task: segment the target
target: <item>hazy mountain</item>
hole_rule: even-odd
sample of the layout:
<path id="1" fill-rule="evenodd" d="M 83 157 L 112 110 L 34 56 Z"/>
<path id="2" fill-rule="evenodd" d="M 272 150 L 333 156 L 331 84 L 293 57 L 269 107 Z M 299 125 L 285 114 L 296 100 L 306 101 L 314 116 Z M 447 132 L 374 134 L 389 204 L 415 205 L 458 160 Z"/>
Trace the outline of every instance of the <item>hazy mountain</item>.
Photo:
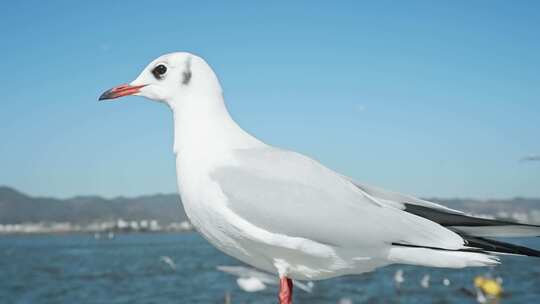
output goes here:
<path id="1" fill-rule="evenodd" d="M 540 212 L 540 199 L 534 198 L 522 198 L 518 197 L 511 199 L 489 199 L 485 200 L 469 199 L 447 199 L 431 198 L 427 200 L 439 203 L 452 208 L 468 212 L 474 214 L 501 214 L 506 213 L 510 214 L 517 213 L 530 213 L 535 211 Z"/>
<path id="2" fill-rule="evenodd" d="M 110 220 L 121 218 L 128 220 L 155 219 L 162 223 L 177 222 L 184 221 L 186 217 L 179 196 L 175 194 L 162 194 L 142 196 L 131 198 L 120 197 L 112 199 L 107 199 L 97 196 L 79 196 L 67 199 L 60 199 L 29 196 L 9 187 L 0 187 L 0 224 L 10 224 L 28 222 L 60 222 L 83 223 Z M 540 199 L 518 198 L 503 200 L 446 199 L 431 198 L 431 200 L 445 205 L 449 207 L 477 214 L 489 215 L 499 217 L 511 217 L 530 222 L 540 222 Z"/>
<path id="3" fill-rule="evenodd" d="M 162 194 L 142 196 L 131 198 L 120 197 L 112 199 L 107 199 L 97 196 L 79 196 L 67 199 L 61 199 L 29 196 L 9 187 L 0 187 L 0 223 L 9 224 L 28 222 L 61 222 L 84 223 L 122 218 L 128 220 L 156 219 L 163 223 L 184 221 L 186 217 L 178 195 L 174 194 Z"/>

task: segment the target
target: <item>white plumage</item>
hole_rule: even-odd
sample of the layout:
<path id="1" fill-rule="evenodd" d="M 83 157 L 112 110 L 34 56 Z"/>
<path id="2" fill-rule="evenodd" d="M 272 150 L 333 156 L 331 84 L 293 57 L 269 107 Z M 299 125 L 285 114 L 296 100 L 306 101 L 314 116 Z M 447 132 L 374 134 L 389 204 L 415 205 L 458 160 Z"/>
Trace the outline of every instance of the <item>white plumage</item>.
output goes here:
<path id="1" fill-rule="evenodd" d="M 491 252 L 513 253 L 535 255 L 536 251 L 503 243 L 492 242 L 477 237 L 499 235 L 539 235 L 538 227 L 475 218 L 434 203 L 358 183 L 325 167 L 318 162 L 306 156 L 267 145 L 241 129 L 230 116 L 226 108 L 218 79 L 207 63 L 201 58 L 189 53 L 174 53 L 162 56 L 155 60 L 129 85 L 116 88 L 104 93 L 100 99 L 108 99 L 126 95 L 139 95 L 166 103 L 174 113 L 174 146 L 179 190 L 188 217 L 203 236 L 220 250 L 248 264 L 283 277 L 314 280 L 349 274 L 358 274 L 393 263 L 456 268 L 497 264 L 498 260 Z"/>

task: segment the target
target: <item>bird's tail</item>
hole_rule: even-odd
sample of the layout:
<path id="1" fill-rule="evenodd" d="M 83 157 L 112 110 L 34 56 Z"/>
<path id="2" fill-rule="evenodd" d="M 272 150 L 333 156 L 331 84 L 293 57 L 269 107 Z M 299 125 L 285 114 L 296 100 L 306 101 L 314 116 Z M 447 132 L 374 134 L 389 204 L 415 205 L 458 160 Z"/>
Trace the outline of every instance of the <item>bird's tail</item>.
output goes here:
<path id="1" fill-rule="evenodd" d="M 420 265 L 434 267 L 457 268 L 487 266 L 491 266 L 499 264 L 499 258 L 495 255 L 516 255 L 536 257 L 540 257 L 540 251 L 530 248 L 509 243 L 478 237 L 466 235 L 462 235 L 466 241 L 465 248 L 454 250 L 394 243 L 389 251 L 389 260 L 395 263 L 405 264 Z"/>
<path id="2" fill-rule="evenodd" d="M 527 256 L 536 257 L 540 257 L 540 251 L 530 248 L 523 246 L 513 244 L 496 240 L 473 236 L 467 235 L 462 235 L 466 241 L 466 246 L 472 249 L 480 249 L 485 252 L 495 254 L 507 254 Z"/>
<path id="3" fill-rule="evenodd" d="M 406 211 L 438 223 L 443 226 L 459 234 L 465 241 L 465 248 L 461 252 L 474 252 L 482 254 L 510 254 L 536 257 L 540 257 L 540 251 L 523 246 L 486 238 L 487 237 L 523 237 L 540 236 L 540 226 L 501 220 L 486 219 L 472 216 L 460 213 L 456 213 L 414 205 L 407 205 Z"/>
<path id="4" fill-rule="evenodd" d="M 458 250 L 451 250 L 404 245 L 399 245 L 395 244 L 390 248 L 388 258 L 391 262 L 401 264 L 420 265 L 430 267 L 457 268 L 490 266 L 497 265 L 500 263 L 497 257 L 488 253 L 472 251 Z"/>
<path id="5" fill-rule="evenodd" d="M 486 219 L 468 215 L 467 214 L 448 211 L 405 203 L 405 211 L 430 220 L 450 229 L 458 233 L 478 237 L 529 237 L 540 236 L 540 226 L 513 222 L 504 220 Z"/>

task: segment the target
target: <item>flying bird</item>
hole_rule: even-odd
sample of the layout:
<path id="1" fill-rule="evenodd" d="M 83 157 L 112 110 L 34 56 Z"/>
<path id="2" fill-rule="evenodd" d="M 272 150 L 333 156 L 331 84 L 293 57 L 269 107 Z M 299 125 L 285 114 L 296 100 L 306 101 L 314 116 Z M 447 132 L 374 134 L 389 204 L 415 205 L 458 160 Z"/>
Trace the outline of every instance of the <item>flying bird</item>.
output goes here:
<path id="1" fill-rule="evenodd" d="M 150 63 L 133 82 L 112 88 L 100 95 L 100 101 L 131 95 L 141 96 L 164 103 L 172 110 L 174 121 L 174 147 L 179 191 L 187 216 L 200 233 L 212 244 L 225 253 L 257 268 L 278 275 L 280 283 L 279 300 L 281 304 L 292 304 L 293 280 L 317 280 L 352 274 L 359 274 L 392 264 L 405 264 L 438 267 L 459 268 L 471 266 L 490 266 L 500 263 L 497 254 L 540 256 L 540 251 L 487 238 L 503 236 L 511 237 L 540 235 L 540 226 L 536 226 L 474 217 L 438 204 L 364 184 L 333 171 L 315 160 L 301 154 L 268 145 L 242 129 L 231 117 L 225 105 L 220 82 L 210 66 L 200 57 L 184 51 L 161 56 Z"/>
<path id="2" fill-rule="evenodd" d="M 522 157 L 520 160 L 523 162 L 529 162 L 540 161 L 540 155 L 529 155 Z"/>

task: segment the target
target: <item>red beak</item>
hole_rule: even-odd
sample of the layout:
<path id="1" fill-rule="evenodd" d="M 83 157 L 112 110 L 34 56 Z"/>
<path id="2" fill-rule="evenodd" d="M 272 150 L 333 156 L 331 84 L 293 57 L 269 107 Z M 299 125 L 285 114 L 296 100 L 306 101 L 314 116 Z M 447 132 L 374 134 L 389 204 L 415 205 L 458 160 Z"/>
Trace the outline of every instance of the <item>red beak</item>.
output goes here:
<path id="1" fill-rule="evenodd" d="M 123 84 L 118 86 L 104 92 L 99 98 L 99 100 L 104 100 L 118 98 L 124 96 L 132 95 L 139 92 L 141 88 L 145 86 L 146 85 L 140 85 L 132 86 L 128 84 Z"/>

